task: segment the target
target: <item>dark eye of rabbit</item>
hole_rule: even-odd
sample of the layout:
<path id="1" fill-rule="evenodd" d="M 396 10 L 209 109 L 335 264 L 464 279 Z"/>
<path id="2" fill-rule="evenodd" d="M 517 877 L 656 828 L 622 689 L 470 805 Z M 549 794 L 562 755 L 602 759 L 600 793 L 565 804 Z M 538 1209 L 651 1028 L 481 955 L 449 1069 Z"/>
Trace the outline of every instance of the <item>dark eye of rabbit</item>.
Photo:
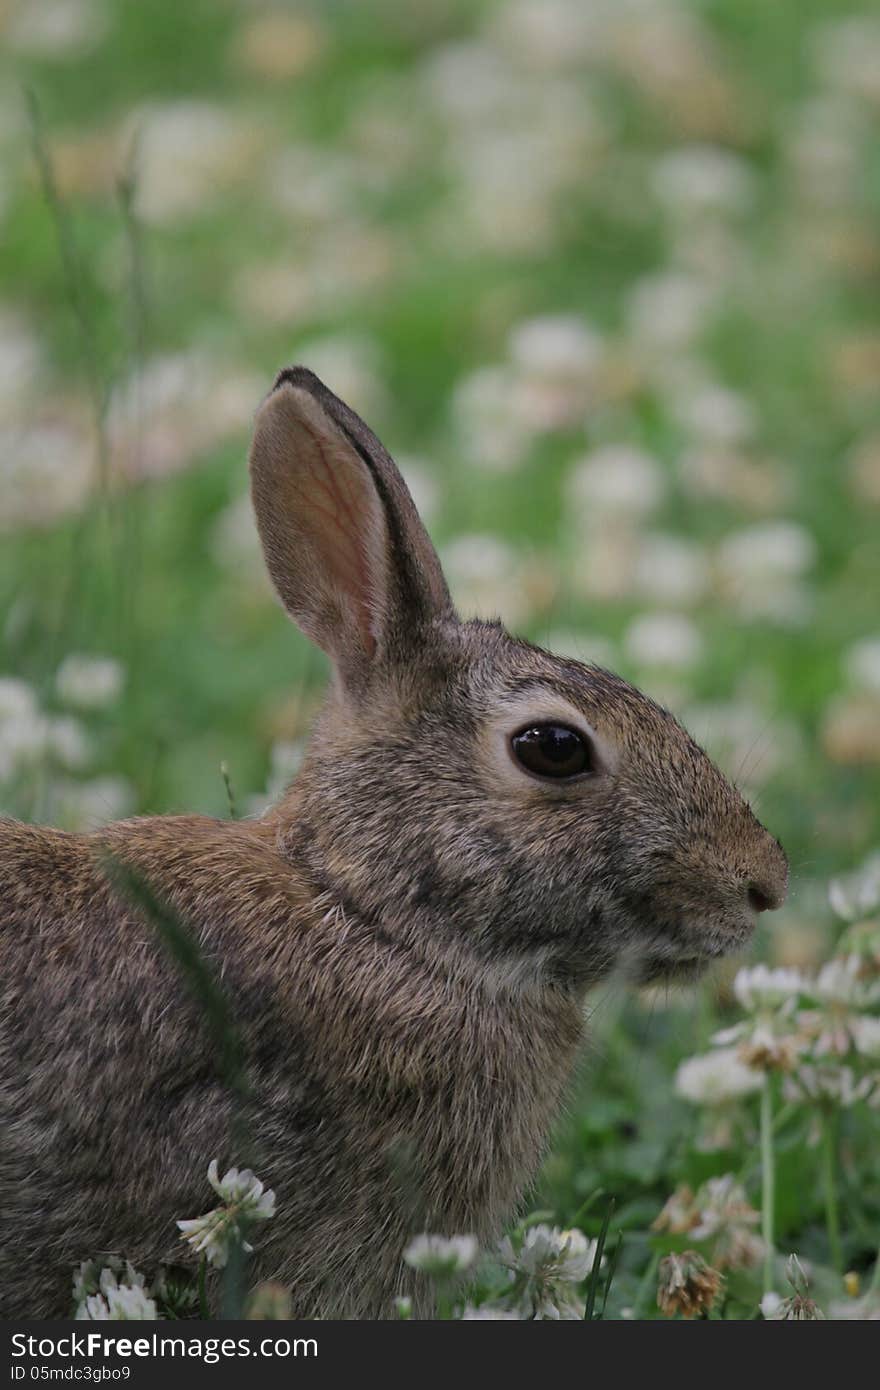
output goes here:
<path id="1" fill-rule="evenodd" d="M 558 779 L 569 778 L 589 771 L 591 766 L 590 749 L 587 740 L 580 734 L 567 726 L 556 724 L 540 724 L 526 728 L 511 737 L 511 747 L 516 760 L 528 771 L 541 777 Z"/>

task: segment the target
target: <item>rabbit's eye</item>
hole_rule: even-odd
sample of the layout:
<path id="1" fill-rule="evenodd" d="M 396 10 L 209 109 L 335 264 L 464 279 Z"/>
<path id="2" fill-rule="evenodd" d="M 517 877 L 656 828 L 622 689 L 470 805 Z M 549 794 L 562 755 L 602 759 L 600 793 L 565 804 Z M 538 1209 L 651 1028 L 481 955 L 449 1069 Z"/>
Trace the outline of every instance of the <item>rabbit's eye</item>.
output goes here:
<path id="1" fill-rule="evenodd" d="M 528 771 L 543 778 L 569 778 L 591 771 L 591 750 L 587 739 L 578 732 L 564 725 L 548 723 L 529 726 L 511 737 L 511 748 L 515 759 Z"/>

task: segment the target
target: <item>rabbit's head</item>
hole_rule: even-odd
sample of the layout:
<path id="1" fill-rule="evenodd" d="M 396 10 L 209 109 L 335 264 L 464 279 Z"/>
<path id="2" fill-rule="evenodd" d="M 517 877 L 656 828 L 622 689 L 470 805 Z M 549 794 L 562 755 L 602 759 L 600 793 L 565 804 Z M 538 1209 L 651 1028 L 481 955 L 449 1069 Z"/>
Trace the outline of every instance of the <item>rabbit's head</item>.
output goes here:
<path id="1" fill-rule="evenodd" d="M 586 982 L 620 968 L 639 980 L 697 973 L 706 963 L 744 945 L 760 911 L 781 905 L 788 885 L 786 856 L 729 782 L 668 712 L 626 682 L 605 670 L 558 657 L 508 634 L 498 622 L 462 621 L 455 613 L 437 557 L 394 463 L 363 422 L 306 370 L 282 371 L 258 415 L 251 457 L 252 495 L 268 568 L 286 610 L 332 660 L 334 679 L 303 769 L 281 812 L 281 843 L 331 909 L 371 925 L 391 949 L 404 945 L 484 960 L 496 979 Z"/>

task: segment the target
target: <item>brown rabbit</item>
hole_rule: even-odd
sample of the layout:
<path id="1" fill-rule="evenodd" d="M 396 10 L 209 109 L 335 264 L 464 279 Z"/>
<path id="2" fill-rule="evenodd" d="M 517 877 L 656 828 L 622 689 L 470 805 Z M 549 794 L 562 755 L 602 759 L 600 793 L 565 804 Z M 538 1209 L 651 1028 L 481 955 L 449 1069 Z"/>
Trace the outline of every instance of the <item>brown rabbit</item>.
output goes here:
<path id="1" fill-rule="evenodd" d="M 277 1194 L 277 1216 L 260 1230 L 251 1273 L 289 1284 L 296 1316 L 374 1318 L 390 1314 L 395 1293 L 414 1291 L 400 1254 L 417 1230 L 495 1237 L 537 1171 L 582 1040 L 584 988 L 620 967 L 639 981 L 693 973 L 748 941 L 758 911 L 780 905 L 786 892 L 786 856 L 733 788 L 666 710 L 608 671 L 557 658 L 489 622 L 458 619 L 434 550 L 394 463 L 366 426 L 306 369 L 282 371 L 258 415 L 250 463 L 255 511 L 270 574 L 287 611 L 333 661 L 334 677 L 302 771 L 280 804 L 261 819 L 237 824 L 187 816 L 126 821 L 87 837 L 0 821 L 0 924 L 3 933 L 0 1194 L 0 1309 L 6 1318 L 63 1315 L 69 1311 L 71 1269 L 81 1259 L 119 1250 L 145 1271 L 182 1253 L 174 1218 L 195 1216 L 209 1205 L 207 1162 L 249 1162 Z M 150 917 L 107 875 L 108 854 L 195 934 L 233 1005 L 248 1070 L 247 1153 L 230 1151 L 231 1095 L 221 1076 L 215 1039 Z"/>

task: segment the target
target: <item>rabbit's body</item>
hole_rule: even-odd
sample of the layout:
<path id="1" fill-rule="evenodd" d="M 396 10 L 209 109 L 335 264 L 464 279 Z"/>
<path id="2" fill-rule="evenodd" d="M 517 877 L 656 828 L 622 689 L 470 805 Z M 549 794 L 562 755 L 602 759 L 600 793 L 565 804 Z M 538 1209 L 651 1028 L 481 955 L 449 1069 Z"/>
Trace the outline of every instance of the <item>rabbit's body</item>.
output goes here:
<path id="1" fill-rule="evenodd" d="M 277 825 L 171 818 L 128 822 L 95 839 L 0 823 L 0 899 L 4 904 L 4 992 L 12 1004 L 15 1071 L 0 1093 L 4 1130 L 0 1167 L 5 1232 L 0 1251 L 0 1316 L 26 1318 L 68 1314 L 72 1271 L 82 1257 L 120 1251 L 145 1271 L 184 1257 L 174 1218 L 197 1215 L 211 1205 L 205 1159 L 251 1163 L 280 1199 L 273 1221 L 259 1230 L 252 1272 L 293 1286 L 297 1316 L 389 1316 L 394 1292 L 420 1295 L 399 1257 L 409 1235 L 424 1228 L 492 1235 L 536 1169 L 580 1040 L 582 1011 L 570 994 L 553 987 L 532 991 L 487 981 L 470 963 L 414 952 L 320 898 L 276 848 Z M 203 956 L 217 967 L 241 1028 L 251 1094 L 243 1108 L 239 1152 L 230 1152 L 232 1105 L 219 1068 L 217 1045 L 155 932 L 110 889 L 95 858 L 108 849 L 149 883 L 181 920 L 198 924 Z"/>
<path id="2" fill-rule="evenodd" d="M 207 1209 L 207 1162 L 249 1163 L 277 1195 L 277 1215 L 257 1232 L 254 1273 L 290 1284 L 297 1316 L 389 1316 L 395 1292 L 420 1292 L 400 1260 L 408 1237 L 422 1230 L 494 1237 L 535 1175 L 581 1041 L 584 988 L 618 968 L 639 980 L 691 973 L 748 940 L 756 912 L 783 900 L 787 871 L 784 855 L 739 796 L 670 715 L 619 678 L 514 640 L 496 623 L 459 621 L 437 560 L 400 477 L 374 435 L 306 371 L 284 372 L 260 414 L 251 462 L 255 508 L 269 568 L 285 607 L 334 660 L 335 676 L 302 771 L 282 803 L 259 822 L 231 823 L 188 817 L 123 822 L 89 838 L 0 822 L 0 898 L 3 1146 L 0 1163 L 0 1308 L 6 1317 L 64 1313 L 72 1265 L 117 1250 L 151 1274 L 160 1258 L 181 1258 L 174 1222 Z M 147 912 L 106 877 L 108 858 L 195 936 L 230 1001 L 242 1044 L 248 1096 L 237 1125 L 212 1032 Z"/>

